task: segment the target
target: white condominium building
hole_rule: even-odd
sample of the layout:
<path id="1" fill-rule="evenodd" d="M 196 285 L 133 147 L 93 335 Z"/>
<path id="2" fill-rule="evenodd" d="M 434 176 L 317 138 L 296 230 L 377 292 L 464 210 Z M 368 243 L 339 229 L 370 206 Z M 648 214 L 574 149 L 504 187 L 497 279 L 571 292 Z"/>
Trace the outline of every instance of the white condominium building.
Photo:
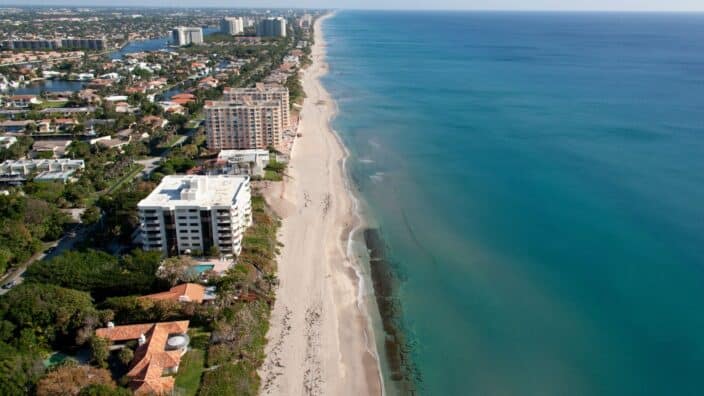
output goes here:
<path id="1" fill-rule="evenodd" d="M 177 27 L 172 30 L 172 38 L 173 44 L 179 46 L 183 46 L 191 44 L 203 44 L 203 33 L 202 28 L 198 27 Z"/>
<path id="2" fill-rule="evenodd" d="M 207 144 L 210 149 L 265 149 L 271 146 L 278 148 L 281 144 L 283 128 L 280 101 L 253 100 L 246 98 L 239 101 L 206 101 L 204 108 L 205 112 L 205 125 L 207 137 Z"/>
<path id="3" fill-rule="evenodd" d="M 257 28 L 257 35 L 264 37 L 286 37 L 286 19 L 282 17 L 270 17 L 261 20 Z"/>
<path id="4" fill-rule="evenodd" d="M 270 84 L 258 83 L 252 88 L 237 88 L 225 87 L 223 92 L 225 101 L 234 101 L 243 100 L 247 98 L 254 100 L 276 101 L 280 101 L 280 106 L 282 121 L 282 127 L 286 129 L 290 128 L 289 103 L 289 89 L 278 84 Z"/>
<path id="5" fill-rule="evenodd" d="M 233 35 L 242 34 L 244 31 L 244 23 L 243 18 L 239 17 L 225 17 L 221 22 L 221 32 L 224 34 Z"/>
<path id="6" fill-rule="evenodd" d="M 158 187 L 147 197 L 138 204 L 142 242 L 144 250 L 159 250 L 169 255 L 191 252 L 198 250 L 206 253 L 215 245 L 221 254 L 228 256 L 240 254 L 244 230 L 252 224 L 250 183 L 249 177 L 224 175 L 214 176 L 186 175 L 171 175 L 164 177 Z"/>

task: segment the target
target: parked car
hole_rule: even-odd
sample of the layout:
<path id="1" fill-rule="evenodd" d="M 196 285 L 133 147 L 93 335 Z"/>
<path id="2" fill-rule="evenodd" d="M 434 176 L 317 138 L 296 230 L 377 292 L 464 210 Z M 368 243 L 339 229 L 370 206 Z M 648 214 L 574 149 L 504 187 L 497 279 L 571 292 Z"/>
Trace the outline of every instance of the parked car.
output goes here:
<path id="1" fill-rule="evenodd" d="M 16 285 L 17 283 L 17 281 L 15 280 L 13 280 L 7 283 L 2 286 L 3 289 L 10 289 Z"/>

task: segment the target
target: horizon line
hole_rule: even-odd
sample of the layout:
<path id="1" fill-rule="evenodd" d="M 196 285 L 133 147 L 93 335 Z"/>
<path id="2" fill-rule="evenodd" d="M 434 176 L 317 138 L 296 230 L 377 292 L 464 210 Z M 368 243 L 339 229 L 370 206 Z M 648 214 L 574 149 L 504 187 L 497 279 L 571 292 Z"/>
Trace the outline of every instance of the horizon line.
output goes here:
<path id="1" fill-rule="evenodd" d="M 28 4 L 8 4 L 0 5 L 0 9 L 7 8 L 77 8 L 100 9 L 114 9 L 118 8 L 135 9 L 217 9 L 240 10 L 310 10 L 333 11 L 383 11 L 406 12 L 481 12 L 550 13 L 704 13 L 704 8 L 700 9 L 599 9 L 537 9 L 484 8 L 367 8 L 344 7 L 340 8 L 300 7 L 264 7 L 260 6 L 238 7 L 211 5 L 191 6 L 163 5 L 106 5 L 46 4 Z"/>

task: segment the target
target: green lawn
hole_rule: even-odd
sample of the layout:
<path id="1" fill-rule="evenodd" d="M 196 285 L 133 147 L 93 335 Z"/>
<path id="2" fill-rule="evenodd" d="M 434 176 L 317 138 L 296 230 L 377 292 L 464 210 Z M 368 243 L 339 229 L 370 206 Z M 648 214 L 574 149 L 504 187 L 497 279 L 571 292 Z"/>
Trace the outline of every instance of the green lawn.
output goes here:
<path id="1" fill-rule="evenodd" d="M 204 351 L 200 349 L 190 349 L 181 359 L 179 369 L 175 377 L 175 386 L 177 389 L 177 394 L 181 396 L 194 396 L 197 394 L 200 384 L 204 366 Z"/>
<path id="2" fill-rule="evenodd" d="M 270 170 L 265 170 L 265 173 L 264 180 L 271 181 L 282 181 L 283 179 L 282 175 L 274 171 Z"/>
<path id="3" fill-rule="evenodd" d="M 170 148 L 175 145 L 178 141 L 185 137 L 184 135 L 175 134 L 167 141 L 161 143 L 158 147 L 161 148 Z"/>
<path id="4" fill-rule="evenodd" d="M 60 108 L 65 106 L 67 102 L 68 101 L 50 101 L 46 100 L 41 103 L 31 106 L 36 110 L 40 110 L 48 108 Z"/>
<path id="5" fill-rule="evenodd" d="M 192 129 L 196 128 L 200 125 L 201 119 L 192 119 L 187 122 L 185 128 L 188 129 Z"/>
<path id="6" fill-rule="evenodd" d="M 119 179 L 116 183 L 109 187 L 106 191 L 108 194 L 116 190 L 121 186 L 127 182 L 133 179 L 144 169 L 143 165 L 136 163 L 132 165 L 132 169 L 125 175 Z"/>
<path id="7" fill-rule="evenodd" d="M 110 186 L 104 190 L 96 192 L 92 194 L 84 200 L 84 206 L 88 207 L 94 204 L 102 194 L 109 194 L 118 189 L 122 186 L 128 182 L 133 180 L 144 168 L 144 166 L 138 163 L 134 163 L 128 173 L 124 175 L 118 179 Z"/>

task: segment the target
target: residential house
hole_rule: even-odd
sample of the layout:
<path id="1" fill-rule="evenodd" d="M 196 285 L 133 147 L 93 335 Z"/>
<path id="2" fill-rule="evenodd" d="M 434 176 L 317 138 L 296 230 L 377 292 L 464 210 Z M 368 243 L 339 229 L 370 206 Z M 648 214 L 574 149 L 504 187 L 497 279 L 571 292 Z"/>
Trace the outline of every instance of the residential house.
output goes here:
<path id="1" fill-rule="evenodd" d="M 201 303 L 214 300 L 215 296 L 214 292 L 215 288 L 211 286 L 206 287 L 196 283 L 184 283 L 171 288 L 169 291 L 147 295 L 139 297 L 141 299 L 149 299 L 159 301 L 190 302 Z"/>
<path id="2" fill-rule="evenodd" d="M 31 120 L 17 120 L 19 121 L 11 120 L 7 120 L 5 121 L 0 121 L 0 131 L 4 132 L 19 133 L 26 131 L 30 126 L 34 126 L 35 122 Z"/>
<path id="3" fill-rule="evenodd" d="M 96 336 L 107 339 L 113 343 L 111 350 L 124 348 L 128 342 L 137 341 L 138 345 L 134 353 L 134 357 L 129 366 L 129 370 L 126 375 L 129 380 L 129 386 L 133 391 L 135 395 L 158 395 L 171 394 L 174 389 L 175 381 L 173 376 L 179 369 L 181 358 L 187 351 L 190 339 L 187 334 L 190 321 L 175 321 L 147 324 L 139 324 L 119 326 L 114 326 L 110 321 L 107 328 L 96 329 Z"/>
<path id="4" fill-rule="evenodd" d="M 27 108 L 33 104 L 38 104 L 42 103 L 40 99 L 35 95 L 14 95 L 7 98 L 5 102 L 6 107 L 19 108 Z"/>
<path id="5" fill-rule="evenodd" d="M 119 137 L 113 138 L 109 136 L 104 136 L 88 140 L 91 145 L 99 145 L 108 149 L 112 148 L 116 148 L 121 152 L 123 151 L 123 147 L 130 143 L 131 139 L 131 136 L 127 136 L 127 138 Z"/>
<path id="6" fill-rule="evenodd" d="M 115 112 L 121 113 L 125 113 L 130 112 L 130 107 L 129 103 L 125 102 L 116 102 L 114 108 Z"/>
<path id="7" fill-rule="evenodd" d="M 106 79 L 98 78 L 100 79 L 95 79 L 91 81 L 90 82 L 87 86 L 87 88 L 100 90 L 101 89 L 105 89 L 113 86 L 115 80 L 110 79 Z"/>
<path id="8" fill-rule="evenodd" d="M 212 77 L 208 76 L 209 77 L 205 77 L 199 81 L 198 86 L 198 88 L 205 89 L 215 88 L 219 85 L 219 81 L 216 79 Z"/>
<path id="9" fill-rule="evenodd" d="M 0 136 L 0 148 L 5 149 L 9 149 L 13 144 L 17 142 L 17 138 L 13 136 Z"/>
<path id="10" fill-rule="evenodd" d="M 171 96 L 171 101 L 180 105 L 184 106 L 189 103 L 195 102 L 196 98 L 196 96 L 192 94 L 188 93 L 182 93 Z"/>
<path id="11" fill-rule="evenodd" d="M 168 121 L 164 118 L 159 116 L 153 115 L 150 115 L 146 116 L 141 119 L 141 123 L 147 126 L 153 130 L 165 127 L 168 123 Z"/>
<path id="12" fill-rule="evenodd" d="M 83 100 L 90 104 L 97 104 L 101 103 L 102 99 L 100 95 L 96 94 L 94 90 L 90 89 L 85 89 L 80 91 L 79 91 L 78 95 L 79 99 Z"/>
<path id="13" fill-rule="evenodd" d="M 51 153 L 52 158 L 60 158 L 64 156 L 72 140 L 37 140 L 33 143 L 32 150 L 35 157 L 43 153 Z"/>

